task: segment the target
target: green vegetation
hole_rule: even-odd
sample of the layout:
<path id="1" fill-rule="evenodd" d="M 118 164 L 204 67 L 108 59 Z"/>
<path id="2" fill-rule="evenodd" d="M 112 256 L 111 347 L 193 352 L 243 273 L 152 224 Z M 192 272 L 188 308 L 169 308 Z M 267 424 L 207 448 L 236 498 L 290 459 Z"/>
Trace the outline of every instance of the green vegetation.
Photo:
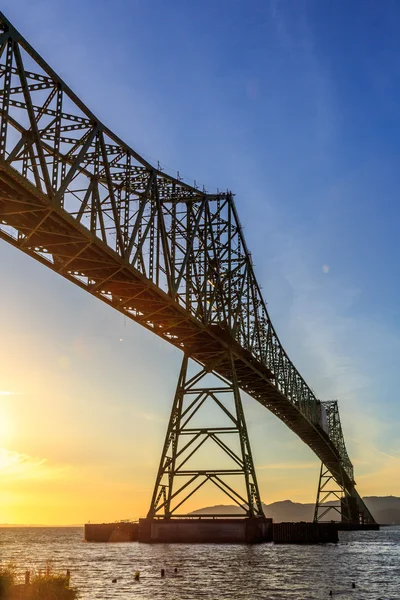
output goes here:
<path id="1" fill-rule="evenodd" d="M 79 597 L 76 590 L 69 587 L 69 576 L 60 574 L 54 572 L 49 562 L 44 570 L 32 570 L 30 573 L 30 582 L 27 584 L 18 583 L 17 572 L 15 565 L 9 565 L 0 567 L 0 600 L 75 600 Z"/>

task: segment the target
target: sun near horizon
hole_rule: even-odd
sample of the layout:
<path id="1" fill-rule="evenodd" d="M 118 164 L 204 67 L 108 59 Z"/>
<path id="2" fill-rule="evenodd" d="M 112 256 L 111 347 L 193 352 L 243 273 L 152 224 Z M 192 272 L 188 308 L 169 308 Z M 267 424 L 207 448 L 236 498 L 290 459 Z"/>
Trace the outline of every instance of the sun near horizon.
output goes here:
<path id="1" fill-rule="evenodd" d="M 134 519 L 147 514 L 181 358 L 180 353 L 136 324 L 125 320 L 119 314 L 1 242 L 2 261 L 0 267 L 0 275 L 4 278 L 8 271 L 7 294 L 1 295 L 2 314 L 7 314 L 0 354 L 0 474 L 2 481 L 0 496 L 0 523 L 21 524 L 64 525 Z M 306 503 L 315 502 L 319 464 L 317 459 L 303 443 L 277 419 L 251 399 L 243 397 L 262 499 L 266 504 L 285 499 Z M 363 495 L 400 495 L 400 485 L 395 476 L 398 468 L 398 459 L 365 442 L 360 450 L 358 441 L 349 439 L 357 474 L 358 488 Z M 224 496 L 209 489 L 188 504 L 188 511 L 227 502 Z M 41 285 L 33 285 L 37 277 Z"/>

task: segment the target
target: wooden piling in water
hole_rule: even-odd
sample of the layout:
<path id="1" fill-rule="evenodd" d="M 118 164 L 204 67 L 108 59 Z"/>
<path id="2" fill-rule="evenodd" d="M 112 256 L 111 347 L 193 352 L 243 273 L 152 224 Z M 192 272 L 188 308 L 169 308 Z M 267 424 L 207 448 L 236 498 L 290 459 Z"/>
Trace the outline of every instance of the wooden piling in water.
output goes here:
<path id="1" fill-rule="evenodd" d="M 334 543 L 338 542 L 338 529 L 336 523 L 327 523 L 299 522 L 297 523 L 273 523 L 273 543 L 280 543 L 307 544 L 322 543 Z"/>

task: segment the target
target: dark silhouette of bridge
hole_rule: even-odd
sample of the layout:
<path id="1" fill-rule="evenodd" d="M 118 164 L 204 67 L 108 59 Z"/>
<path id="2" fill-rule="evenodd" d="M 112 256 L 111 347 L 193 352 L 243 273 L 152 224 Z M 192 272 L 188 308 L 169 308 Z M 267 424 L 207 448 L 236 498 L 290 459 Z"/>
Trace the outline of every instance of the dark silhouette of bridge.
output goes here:
<path id="1" fill-rule="evenodd" d="M 103 125 L 0 13 L 0 237 L 183 351 L 183 362 L 149 515 L 175 517 L 179 506 L 206 482 L 214 483 L 251 516 L 263 515 L 239 390 L 246 392 L 280 419 L 318 455 L 322 463 L 315 519 L 324 519 L 326 511 L 336 510 L 343 521 L 375 522 L 356 490 L 352 464 L 346 450 L 336 401 L 321 402 L 289 359 L 273 327 L 251 261 L 231 191 L 212 194 L 154 167 Z M 233 461 L 235 468 L 190 469 L 188 460 L 210 439 Z M 193 420 L 208 399 L 228 418 L 229 426 L 195 426 Z M 241 494 L 235 484 L 226 483 L 230 475 L 243 477 L 245 491 Z M 228 394 L 233 401 L 230 409 L 220 395 Z M 227 441 L 232 434 L 238 435 L 238 447 Z M 194 362 L 198 372 L 189 374 L 188 363 Z M 332 498 L 338 501 L 334 507 L 321 504 Z M 218 379 L 207 383 L 210 372 Z M 174 488 L 178 475 L 183 483 Z M 178 492 L 184 496 L 176 506 Z"/>

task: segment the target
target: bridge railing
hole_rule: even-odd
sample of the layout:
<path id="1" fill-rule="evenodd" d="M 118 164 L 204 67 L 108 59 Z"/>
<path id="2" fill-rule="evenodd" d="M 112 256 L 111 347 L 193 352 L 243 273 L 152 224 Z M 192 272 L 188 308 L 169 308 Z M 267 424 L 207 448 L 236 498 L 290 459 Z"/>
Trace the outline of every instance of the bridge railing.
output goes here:
<path id="1" fill-rule="evenodd" d="M 0 13 L 0 160 L 17 171 L 51 201 L 55 210 L 64 211 L 183 307 L 189 313 L 204 324 L 217 324 L 227 329 L 237 342 L 268 368 L 273 377 L 271 382 L 313 425 L 320 426 L 321 404 L 288 357 L 273 327 L 255 275 L 250 254 L 247 248 L 231 192 L 210 194 L 154 167 L 101 123 Z M 88 268 L 81 271 L 69 270 L 69 276 L 90 284 L 94 273 Z M 352 469 L 344 444 L 331 437 L 350 475 Z M 33 248 L 34 252 L 49 261 L 53 260 L 50 250 L 44 244 Z M 11 235 L 20 236 L 24 233 L 12 231 L 5 219 L 0 226 Z M 106 279 L 101 287 L 103 295 L 110 297 Z M 150 319 L 145 323 L 149 327 L 154 326 Z"/>

